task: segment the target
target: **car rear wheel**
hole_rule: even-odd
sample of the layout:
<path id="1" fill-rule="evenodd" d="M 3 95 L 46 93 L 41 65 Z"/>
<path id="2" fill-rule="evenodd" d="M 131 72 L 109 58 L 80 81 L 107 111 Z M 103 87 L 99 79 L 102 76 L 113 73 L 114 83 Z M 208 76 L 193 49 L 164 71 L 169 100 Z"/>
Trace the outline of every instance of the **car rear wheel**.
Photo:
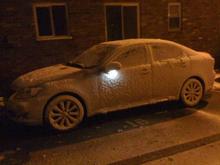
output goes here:
<path id="1" fill-rule="evenodd" d="M 84 108 L 81 102 L 76 98 L 72 96 L 68 95 L 60 95 L 51 100 L 48 104 L 46 108 L 45 115 L 45 120 L 48 125 L 52 128 L 59 131 L 66 131 L 70 130 L 74 128 L 83 120 L 84 114 Z"/>
<path id="2" fill-rule="evenodd" d="M 192 79 L 187 80 L 184 84 L 181 91 L 181 99 L 183 103 L 187 106 L 193 107 L 194 106 L 198 104 L 201 100 L 203 96 L 203 90 L 204 90 L 201 82 L 198 80 L 194 78 L 190 78 Z"/>

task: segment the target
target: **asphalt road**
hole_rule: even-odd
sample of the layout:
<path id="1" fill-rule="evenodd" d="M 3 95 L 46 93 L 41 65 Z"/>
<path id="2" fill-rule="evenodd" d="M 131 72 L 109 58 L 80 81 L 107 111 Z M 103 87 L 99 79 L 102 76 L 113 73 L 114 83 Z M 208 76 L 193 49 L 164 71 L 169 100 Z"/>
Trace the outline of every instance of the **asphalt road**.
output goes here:
<path id="1" fill-rule="evenodd" d="M 108 114 L 93 117 L 84 122 L 76 129 L 67 133 L 60 133 L 52 132 L 42 127 L 32 127 L 20 125 L 6 120 L 2 115 L 0 121 L 0 165 L 40 164 L 48 165 L 71 164 L 75 165 L 112 164 L 133 164 L 161 164 L 161 162 L 164 164 L 179 164 L 181 160 L 181 155 L 176 159 L 175 155 L 190 152 L 211 145 L 215 147 L 215 143 L 220 148 L 218 142 L 220 142 L 220 92 L 213 92 L 195 108 L 185 108 L 177 102 L 162 103 L 156 105 L 146 106 Z M 187 159 L 188 163 L 192 163 L 191 161 L 197 160 L 196 155 L 190 159 Z M 214 160 L 220 165 L 220 157 Z M 202 164 L 202 162 L 196 161 L 196 164 Z"/>

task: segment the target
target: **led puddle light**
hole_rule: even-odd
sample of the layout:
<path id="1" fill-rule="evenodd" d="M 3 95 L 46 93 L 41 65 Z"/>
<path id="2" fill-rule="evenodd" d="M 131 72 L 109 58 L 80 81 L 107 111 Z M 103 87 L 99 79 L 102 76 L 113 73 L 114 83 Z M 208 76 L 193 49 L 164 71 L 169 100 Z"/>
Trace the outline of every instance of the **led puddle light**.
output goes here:
<path id="1" fill-rule="evenodd" d="M 111 70 L 109 71 L 105 74 L 108 79 L 116 79 L 118 76 L 118 71 L 116 70 Z"/>

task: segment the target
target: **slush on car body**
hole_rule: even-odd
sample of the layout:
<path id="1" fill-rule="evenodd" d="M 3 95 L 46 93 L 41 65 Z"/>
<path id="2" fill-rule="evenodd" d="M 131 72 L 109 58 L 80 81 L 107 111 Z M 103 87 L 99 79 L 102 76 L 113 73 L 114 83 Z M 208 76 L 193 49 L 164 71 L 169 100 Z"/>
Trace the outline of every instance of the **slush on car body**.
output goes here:
<path id="1" fill-rule="evenodd" d="M 212 89 L 215 75 L 214 68 L 214 60 L 209 53 L 196 51 L 184 46 L 171 41 L 156 39 L 130 39 L 128 40 L 114 41 L 101 43 L 90 48 L 73 60 L 65 64 L 60 64 L 39 69 L 23 75 L 17 78 L 12 84 L 12 88 L 15 92 L 9 99 L 7 103 L 11 118 L 16 121 L 31 124 L 47 124 L 52 128 L 61 131 L 69 130 L 75 127 L 86 117 L 92 116 L 99 113 L 104 113 L 157 102 L 173 100 L 180 100 L 187 106 L 193 106 L 197 105 L 205 94 Z"/>

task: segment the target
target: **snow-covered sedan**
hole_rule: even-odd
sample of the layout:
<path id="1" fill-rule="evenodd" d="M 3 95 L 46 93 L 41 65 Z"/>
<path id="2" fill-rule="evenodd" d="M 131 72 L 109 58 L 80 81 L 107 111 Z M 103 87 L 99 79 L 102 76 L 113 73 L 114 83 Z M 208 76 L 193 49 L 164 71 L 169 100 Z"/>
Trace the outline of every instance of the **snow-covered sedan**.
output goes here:
<path id="1" fill-rule="evenodd" d="M 202 98 L 204 94 L 212 88 L 215 76 L 214 67 L 214 60 L 208 53 L 196 51 L 171 41 L 156 39 L 132 39 L 128 40 L 105 42 L 94 46 L 87 50 L 72 61 L 65 64 L 60 64 L 36 70 L 19 77 L 13 82 L 12 88 L 16 91 L 10 98 L 7 104 L 12 119 L 29 124 L 46 124 L 55 129 L 61 131 L 69 130 L 77 126 L 84 118 L 100 113 L 110 112 L 137 106 L 171 100 L 180 100 L 187 106 L 194 106 L 198 104 Z"/>

